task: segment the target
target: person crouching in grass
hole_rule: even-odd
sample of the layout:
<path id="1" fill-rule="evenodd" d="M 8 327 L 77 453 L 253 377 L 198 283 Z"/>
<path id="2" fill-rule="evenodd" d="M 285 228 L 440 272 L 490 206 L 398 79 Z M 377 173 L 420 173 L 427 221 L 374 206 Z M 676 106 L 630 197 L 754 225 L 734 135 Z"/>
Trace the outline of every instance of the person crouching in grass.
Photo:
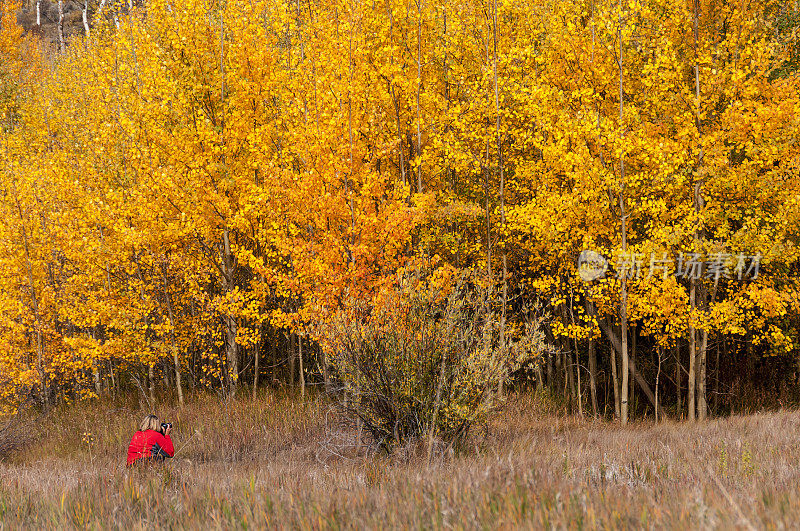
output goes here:
<path id="1" fill-rule="evenodd" d="M 127 466 L 131 467 L 135 464 L 154 462 L 162 462 L 167 458 L 174 457 L 174 447 L 170 435 L 172 428 L 171 424 L 161 424 L 157 416 L 151 414 L 145 417 L 140 426 L 139 430 L 133 436 L 128 450 L 127 461 Z"/>

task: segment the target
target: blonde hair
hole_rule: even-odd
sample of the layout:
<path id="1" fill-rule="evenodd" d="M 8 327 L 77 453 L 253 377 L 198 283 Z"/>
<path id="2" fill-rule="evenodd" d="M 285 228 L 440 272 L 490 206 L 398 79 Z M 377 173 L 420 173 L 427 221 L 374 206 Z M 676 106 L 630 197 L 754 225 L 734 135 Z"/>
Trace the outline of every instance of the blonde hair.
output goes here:
<path id="1" fill-rule="evenodd" d="M 159 431 L 160 427 L 160 422 L 158 417 L 154 415 L 150 414 L 144 418 L 140 425 L 139 431 L 146 431 L 150 430 Z"/>

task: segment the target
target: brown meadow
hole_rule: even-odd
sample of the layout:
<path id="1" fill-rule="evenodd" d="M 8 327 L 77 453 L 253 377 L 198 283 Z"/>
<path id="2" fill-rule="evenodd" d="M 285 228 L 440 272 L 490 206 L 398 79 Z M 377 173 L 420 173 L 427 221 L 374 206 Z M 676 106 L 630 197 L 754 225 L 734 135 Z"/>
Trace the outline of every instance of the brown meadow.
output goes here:
<path id="1" fill-rule="evenodd" d="M 457 450 L 440 444 L 429 464 L 423 445 L 407 446 L 391 457 L 376 454 L 321 396 L 302 401 L 276 392 L 251 400 L 223 401 L 212 396 L 194 397 L 184 409 L 169 405 L 155 407 L 157 414 L 176 423 L 176 457 L 167 466 L 129 470 L 124 467 L 124 453 L 135 425 L 149 409 L 136 404 L 74 404 L 27 423 L 27 444 L 0 462 L 0 528 L 36 527 L 55 528 L 364 528 L 387 527 L 442 528 L 780 528 L 800 526 L 800 451 L 795 436 L 800 414 L 792 411 L 765 412 L 692 424 L 667 422 L 655 427 L 650 421 L 623 427 L 605 422 L 556 415 L 542 400 L 528 395 L 515 396 L 485 430 L 473 433 L 467 444 Z"/>

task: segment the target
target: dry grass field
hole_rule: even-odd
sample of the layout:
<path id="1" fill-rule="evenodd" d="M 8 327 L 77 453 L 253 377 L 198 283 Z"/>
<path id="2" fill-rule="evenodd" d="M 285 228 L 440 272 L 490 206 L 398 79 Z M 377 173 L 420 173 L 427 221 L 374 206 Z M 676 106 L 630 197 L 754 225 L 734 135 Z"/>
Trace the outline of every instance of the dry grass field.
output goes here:
<path id="1" fill-rule="evenodd" d="M 165 467 L 126 470 L 124 461 L 128 440 L 146 409 L 134 404 L 78 404 L 60 409 L 30 424 L 20 421 L 27 444 L 0 461 L 0 528 L 265 528 L 519 528 L 797 528 L 800 524 L 800 446 L 797 439 L 800 413 L 784 411 L 713 420 L 702 424 L 642 423 L 623 428 L 611 423 L 559 417 L 529 396 L 514 397 L 486 430 L 473 434 L 469 444 L 456 450 L 440 446 L 430 465 L 423 448 L 406 447 L 391 459 L 374 454 L 323 398 L 304 401 L 282 395 L 265 393 L 257 400 L 222 401 L 214 397 L 195 398 L 184 408 L 156 406 L 157 415 L 175 422 L 176 458 Z"/>

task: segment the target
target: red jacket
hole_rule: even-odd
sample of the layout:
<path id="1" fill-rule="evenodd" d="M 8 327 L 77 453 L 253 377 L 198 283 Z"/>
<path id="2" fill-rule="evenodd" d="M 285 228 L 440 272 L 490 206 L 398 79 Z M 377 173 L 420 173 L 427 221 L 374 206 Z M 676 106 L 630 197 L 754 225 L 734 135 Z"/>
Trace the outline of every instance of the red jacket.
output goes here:
<path id="1" fill-rule="evenodd" d="M 140 459 L 149 459 L 162 460 L 167 457 L 174 457 L 174 448 L 170 437 L 153 430 L 137 431 L 132 438 L 128 451 L 127 460 L 127 465 L 130 466 Z"/>

